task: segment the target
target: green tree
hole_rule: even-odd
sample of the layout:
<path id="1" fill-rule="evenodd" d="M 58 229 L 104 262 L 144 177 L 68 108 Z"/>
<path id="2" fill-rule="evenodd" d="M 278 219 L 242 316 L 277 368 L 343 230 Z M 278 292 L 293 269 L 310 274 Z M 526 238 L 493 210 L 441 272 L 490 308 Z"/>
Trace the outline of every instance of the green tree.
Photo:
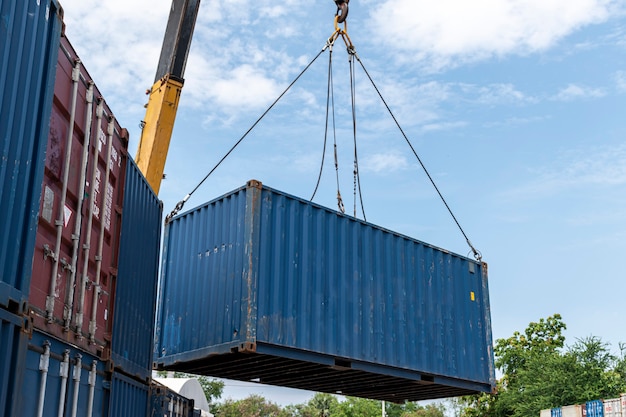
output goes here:
<path id="1" fill-rule="evenodd" d="M 235 401 L 229 398 L 224 402 L 216 405 L 213 412 L 217 417 L 290 417 L 285 410 L 283 410 L 276 404 L 267 400 L 261 396 L 257 395 L 252 395 L 242 400 Z"/>
<path id="2" fill-rule="evenodd" d="M 523 334 L 516 332 L 510 338 L 497 340 L 494 351 L 495 357 L 495 364 L 504 374 L 498 382 L 495 393 L 462 398 L 459 403 L 462 407 L 460 415 L 464 417 L 522 417 L 539 415 L 540 410 L 564 405 L 577 404 L 593 399 L 615 397 L 626 389 L 624 352 L 619 358 L 611 354 L 608 346 L 595 337 L 579 340 L 571 347 L 565 348 L 565 338 L 562 333 L 567 328 L 560 315 L 556 314 L 536 323 L 530 323 Z"/>
<path id="3" fill-rule="evenodd" d="M 382 405 L 380 401 L 366 399 L 354 397 L 346 397 L 345 401 L 339 403 L 339 407 L 337 417 L 380 417 L 382 410 Z M 334 417 L 335 414 L 331 415 Z"/>

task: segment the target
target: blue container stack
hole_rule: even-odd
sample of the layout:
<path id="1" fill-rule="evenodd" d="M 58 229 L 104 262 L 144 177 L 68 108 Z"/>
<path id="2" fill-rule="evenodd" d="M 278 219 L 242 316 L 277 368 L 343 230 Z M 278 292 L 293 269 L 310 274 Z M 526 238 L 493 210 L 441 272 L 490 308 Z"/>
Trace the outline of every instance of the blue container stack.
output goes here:
<path id="1" fill-rule="evenodd" d="M 57 70 L 63 26 L 63 12 L 57 0 L 0 0 L 0 161 L 0 416 L 29 416 L 88 415 L 94 417 L 150 416 L 152 382 L 151 378 L 154 324 L 157 291 L 162 205 L 130 157 L 119 155 L 124 175 L 119 178 L 125 184 L 122 203 L 117 202 L 116 210 L 122 217 L 119 263 L 116 280 L 116 292 L 109 300 L 114 323 L 108 346 L 96 355 L 82 347 L 81 343 L 64 340 L 33 320 L 30 306 L 33 278 L 32 263 L 42 196 L 42 186 Z M 82 121 L 76 120 L 77 129 L 83 129 Z"/>
<path id="2" fill-rule="evenodd" d="M 57 55 L 62 27 L 62 10 L 56 0 L 30 1 L 0 0 L 0 92 L 0 195 L 0 307 L 19 314 L 24 314 L 29 291 L 31 269 L 44 167 L 45 154 L 54 89 Z"/>

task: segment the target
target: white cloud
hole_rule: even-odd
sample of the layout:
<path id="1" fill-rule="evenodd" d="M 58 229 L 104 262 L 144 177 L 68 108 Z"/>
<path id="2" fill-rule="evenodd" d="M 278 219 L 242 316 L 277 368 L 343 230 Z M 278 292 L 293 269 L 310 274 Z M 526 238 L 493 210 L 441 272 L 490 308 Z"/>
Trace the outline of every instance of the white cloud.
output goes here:
<path id="1" fill-rule="evenodd" d="M 604 96 L 607 94 L 601 89 L 593 88 L 574 84 L 570 84 L 558 92 L 552 99 L 558 101 L 571 101 L 576 99 L 587 98 L 599 98 Z"/>
<path id="2" fill-rule="evenodd" d="M 457 129 L 465 127 L 469 124 L 463 121 L 458 121 L 456 122 L 452 122 L 434 123 L 426 124 L 422 127 L 422 131 L 427 132 Z"/>
<path id="3" fill-rule="evenodd" d="M 418 61 L 428 61 L 429 67 L 440 68 L 462 62 L 509 54 L 525 54 L 547 49 L 564 37 L 583 26 L 608 20 L 610 9 L 617 0 L 479 0 L 471 2 L 460 0 L 444 0 L 433 2 L 416 2 L 412 0 L 388 0 L 379 4 L 372 13 L 371 18 L 378 34 L 377 38 L 390 48 L 404 52 L 403 56 Z"/>
<path id="4" fill-rule="evenodd" d="M 515 188 L 506 193 L 507 195 L 525 198 L 532 198 L 559 193 L 569 189 L 589 187 L 607 187 L 622 186 L 626 184 L 626 145 L 615 145 L 613 146 L 579 149 L 563 152 L 557 160 L 552 162 L 550 166 L 532 170 L 534 180 L 523 186 Z"/>
<path id="5" fill-rule="evenodd" d="M 243 65 L 232 70 L 228 78 L 219 80 L 215 84 L 212 89 L 215 95 L 217 103 L 232 107 L 243 106 L 258 107 L 270 102 L 272 97 L 278 96 L 278 88 L 273 79 L 267 77 L 257 69 L 249 65 Z"/>
<path id="6" fill-rule="evenodd" d="M 486 105 L 498 105 L 508 103 L 521 103 L 534 101 L 535 100 L 517 89 L 511 84 L 491 84 L 482 86 L 473 84 L 460 84 L 459 88 L 463 94 L 465 94 L 468 100 Z"/>
<path id="7" fill-rule="evenodd" d="M 404 155 L 393 151 L 388 152 L 369 155 L 360 163 L 362 170 L 377 173 L 390 173 L 405 169 L 409 166 L 409 163 Z"/>

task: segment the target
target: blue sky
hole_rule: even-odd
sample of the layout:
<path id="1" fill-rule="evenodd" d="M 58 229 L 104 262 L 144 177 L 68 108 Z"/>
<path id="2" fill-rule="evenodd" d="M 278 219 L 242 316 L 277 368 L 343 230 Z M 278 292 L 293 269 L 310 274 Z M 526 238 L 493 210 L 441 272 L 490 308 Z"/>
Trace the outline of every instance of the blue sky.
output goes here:
<path id="1" fill-rule="evenodd" d="M 592 335 L 610 343 L 615 351 L 626 338 L 623 328 L 626 303 L 626 2 L 611 0 L 443 0 L 438 2 L 351 0 L 347 28 L 357 52 L 468 235 L 489 264 L 493 339 L 503 338 L 539 319 L 560 312 L 567 325 L 567 343 Z M 317 53 L 333 31 L 334 1 L 203 0 L 186 73 L 186 80 L 160 195 L 169 212 L 202 178 Z M 64 0 L 66 33 L 120 121 L 131 132 L 131 154 L 137 149 L 146 91 L 153 81 L 171 0 Z M 362 189 L 368 221 L 464 255 L 468 253 L 467 245 L 359 66 L 356 71 L 357 132 Z M 190 199 L 185 208 L 191 208 L 231 190 L 254 178 L 272 187 L 308 199 L 313 191 L 322 157 L 328 58 L 327 51 L 231 156 Z M 347 53 L 339 43 L 333 51 L 337 132 L 341 189 L 348 213 L 353 211 L 352 141 Z M 322 185 L 315 201 L 336 208 L 336 187 L 331 153 L 327 153 Z M 287 392 L 262 387 L 261 392 L 273 401 L 286 402 Z"/>

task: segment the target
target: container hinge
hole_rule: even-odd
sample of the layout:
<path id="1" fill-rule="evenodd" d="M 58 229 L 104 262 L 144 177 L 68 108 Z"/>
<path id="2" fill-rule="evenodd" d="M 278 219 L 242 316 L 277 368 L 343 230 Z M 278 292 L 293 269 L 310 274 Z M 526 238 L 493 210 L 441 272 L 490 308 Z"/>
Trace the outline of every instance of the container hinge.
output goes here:
<path id="1" fill-rule="evenodd" d="M 48 244 L 44 244 L 43 247 L 44 261 L 49 257 L 53 259 L 55 261 L 57 260 L 54 252 L 50 247 Z"/>
<path id="2" fill-rule="evenodd" d="M 70 263 L 64 258 L 63 258 L 59 261 L 65 271 L 66 270 L 72 271 L 73 269 Z"/>

